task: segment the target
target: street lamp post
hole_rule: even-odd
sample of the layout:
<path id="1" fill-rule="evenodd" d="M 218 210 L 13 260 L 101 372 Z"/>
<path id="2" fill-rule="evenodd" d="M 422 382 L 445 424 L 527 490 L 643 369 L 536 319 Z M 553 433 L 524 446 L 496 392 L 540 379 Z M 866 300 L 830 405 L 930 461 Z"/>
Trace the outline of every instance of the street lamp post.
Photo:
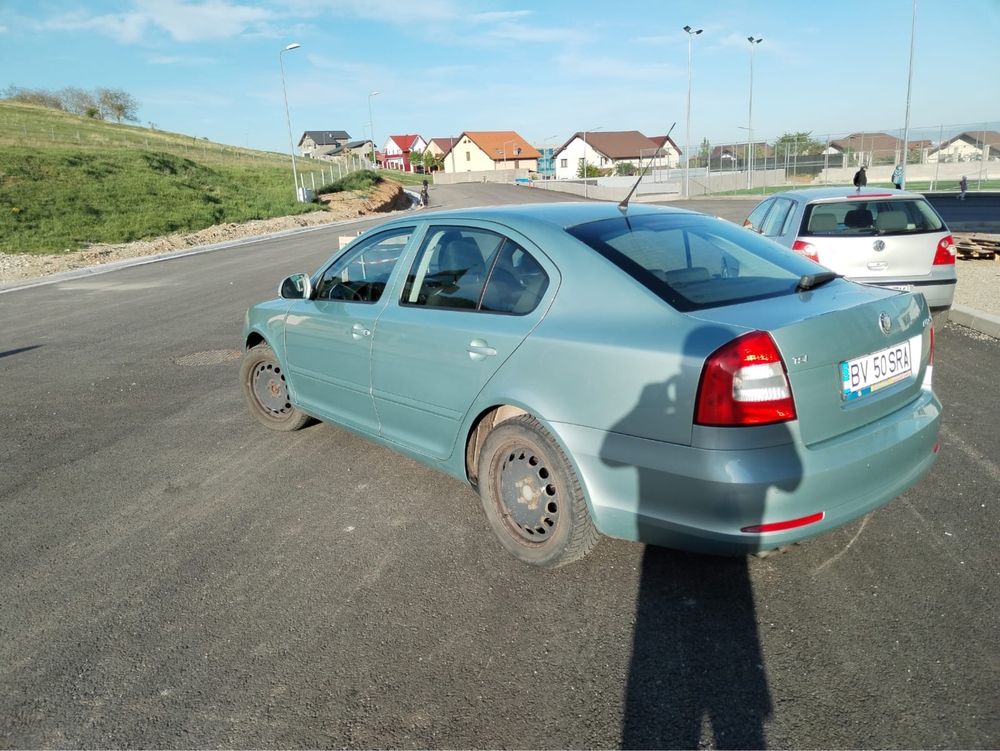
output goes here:
<path id="1" fill-rule="evenodd" d="M 752 106 L 753 78 L 753 70 L 754 50 L 756 46 L 763 41 L 762 38 L 755 38 L 751 35 L 746 38 L 750 44 L 750 76 L 749 97 L 748 122 L 747 186 L 749 190 L 752 186 L 751 181 L 752 177 L 753 159 Z"/>
<path id="2" fill-rule="evenodd" d="M 688 35 L 688 83 L 686 121 L 685 154 L 684 191 L 685 198 L 690 198 L 689 187 L 690 138 L 691 87 L 692 81 L 692 43 L 693 37 L 701 34 L 703 29 L 693 30 L 689 25 L 682 28 Z"/>
<path id="3" fill-rule="evenodd" d="M 369 115 L 369 123 L 371 131 L 372 146 L 371 157 L 372 167 L 374 170 L 376 157 L 374 125 L 372 114 L 372 98 L 381 92 L 373 91 L 368 95 Z"/>
<path id="4" fill-rule="evenodd" d="M 903 152 L 901 162 L 903 173 L 902 181 L 900 187 L 905 190 L 907 162 L 908 160 L 908 143 L 912 81 L 915 40 L 916 12 L 916 0 L 912 1 L 911 21 L 910 57 L 909 58 L 907 92 L 904 124 L 903 141 Z"/>
<path id="5" fill-rule="evenodd" d="M 587 135 L 588 131 L 583 131 L 583 142 L 584 146 L 583 151 L 582 167 L 585 190 L 584 198 L 589 198 L 589 184 L 586 155 L 587 147 Z M 595 126 L 588 130 L 590 132 L 599 130 L 604 126 Z"/>
<path id="6" fill-rule="evenodd" d="M 298 42 L 294 42 L 287 45 L 284 49 L 279 52 L 279 65 L 281 72 L 283 93 L 288 131 L 293 174 L 294 193 L 297 201 L 300 200 L 298 180 L 290 118 L 285 81 L 282 56 L 285 52 L 297 49 L 301 46 Z"/>

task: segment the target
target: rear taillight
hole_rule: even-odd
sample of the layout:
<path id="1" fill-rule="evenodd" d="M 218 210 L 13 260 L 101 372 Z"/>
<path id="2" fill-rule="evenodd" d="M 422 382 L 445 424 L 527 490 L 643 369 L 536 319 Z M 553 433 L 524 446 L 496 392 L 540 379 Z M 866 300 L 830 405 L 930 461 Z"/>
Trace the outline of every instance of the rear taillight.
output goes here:
<path id="1" fill-rule="evenodd" d="M 957 252 L 955 246 L 953 236 L 947 235 L 939 241 L 933 262 L 933 265 L 955 265 Z"/>
<path id="2" fill-rule="evenodd" d="M 755 331 L 738 338 L 721 347 L 708 358 L 702 372 L 695 409 L 695 423 L 708 426 L 736 426 L 761 425 L 789 421 L 797 417 L 784 363 L 770 335 L 764 332 Z"/>
<path id="3" fill-rule="evenodd" d="M 793 251 L 813 261 L 818 262 L 818 254 L 813 245 L 804 241 L 796 239 L 793 243 L 792 248 Z"/>

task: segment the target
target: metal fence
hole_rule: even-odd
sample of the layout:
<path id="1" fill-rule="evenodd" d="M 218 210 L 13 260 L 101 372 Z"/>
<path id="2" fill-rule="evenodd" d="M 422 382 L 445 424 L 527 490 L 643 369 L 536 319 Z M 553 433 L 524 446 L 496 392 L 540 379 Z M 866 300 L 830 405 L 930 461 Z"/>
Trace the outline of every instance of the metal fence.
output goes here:
<path id="1" fill-rule="evenodd" d="M 817 134 L 811 132 L 801 145 L 797 139 L 780 136 L 739 140 L 716 144 L 703 139 L 698 146 L 692 146 L 689 176 L 690 195 L 701 195 L 739 190 L 765 191 L 769 188 L 791 186 L 851 184 L 855 171 L 865 165 L 869 184 L 891 185 L 893 170 L 904 162 L 904 139 L 901 130 L 886 129 L 877 131 Z M 959 179 L 965 175 L 971 190 L 990 188 L 1000 179 L 1000 120 L 981 123 L 946 124 L 908 129 L 905 144 L 905 182 L 924 191 L 957 189 Z M 674 184 L 677 193 L 683 193 L 684 170 L 654 170 L 654 181 Z"/>

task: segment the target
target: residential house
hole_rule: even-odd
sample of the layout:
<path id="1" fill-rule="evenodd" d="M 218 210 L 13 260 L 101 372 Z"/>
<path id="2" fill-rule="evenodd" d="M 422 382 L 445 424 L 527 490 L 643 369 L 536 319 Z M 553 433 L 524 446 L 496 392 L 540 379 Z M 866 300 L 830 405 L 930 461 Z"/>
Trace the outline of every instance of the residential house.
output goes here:
<path id="1" fill-rule="evenodd" d="M 862 132 L 849 134 L 846 138 L 831 140 L 827 149 L 822 153 L 833 154 L 839 154 L 845 156 L 845 165 L 898 164 L 901 160 L 903 143 L 900 139 L 882 132 Z"/>
<path id="2" fill-rule="evenodd" d="M 455 137 L 446 137 L 442 138 L 431 138 L 427 143 L 427 150 L 443 163 L 443 161 L 451 151 L 452 147 L 459 139 Z"/>
<path id="3" fill-rule="evenodd" d="M 364 140 L 352 140 L 340 145 L 329 147 L 325 147 L 321 150 L 314 152 L 313 158 L 319 158 L 332 159 L 352 155 L 363 156 L 371 159 L 373 144 L 371 140 L 366 139 Z"/>
<path id="4" fill-rule="evenodd" d="M 317 130 L 304 132 L 298 143 L 301 155 L 305 157 L 317 157 L 327 155 L 334 151 L 338 151 L 351 140 L 349 134 L 342 130 Z"/>
<path id="5" fill-rule="evenodd" d="M 748 149 L 749 144 L 746 142 L 716 145 L 711 151 L 709 155 L 711 169 L 719 170 L 734 169 L 746 169 Z M 774 147 L 762 141 L 752 143 L 752 152 L 754 156 L 755 166 L 759 163 L 759 168 L 764 169 L 764 159 L 769 161 L 774 158 Z"/>
<path id="6" fill-rule="evenodd" d="M 576 132 L 554 155 L 556 179 L 574 179 L 579 177 L 581 166 L 584 162 L 608 173 L 615 173 L 617 165 L 631 164 L 636 171 L 641 163 L 644 167 L 650 159 L 653 167 L 666 167 L 670 165 L 670 156 L 661 152 L 661 146 L 638 131 L 601 131 Z"/>
<path id="7" fill-rule="evenodd" d="M 927 162 L 945 162 L 981 161 L 985 155 L 986 161 L 1000 159 L 1000 133 L 993 131 L 967 131 L 945 141 L 935 148 L 928 149 Z"/>
<path id="8" fill-rule="evenodd" d="M 537 161 L 540 156 L 538 151 L 514 131 L 466 131 L 459 136 L 444 163 L 445 173 L 491 171 L 510 169 L 525 169 L 537 172 Z"/>
<path id="9" fill-rule="evenodd" d="M 382 159 L 385 168 L 408 172 L 414 171 L 410 163 L 410 156 L 411 152 L 422 153 L 428 144 L 418 135 L 411 134 L 407 135 L 391 135 L 386 141 L 382 151 Z"/>
<path id="10" fill-rule="evenodd" d="M 675 142 L 667 135 L 662 136 L 654 136 L 650 138 L 658 148 L 666 159 L 666 163 L 664 166 L 672 168 L 679 166 L 681 151 Z"/>

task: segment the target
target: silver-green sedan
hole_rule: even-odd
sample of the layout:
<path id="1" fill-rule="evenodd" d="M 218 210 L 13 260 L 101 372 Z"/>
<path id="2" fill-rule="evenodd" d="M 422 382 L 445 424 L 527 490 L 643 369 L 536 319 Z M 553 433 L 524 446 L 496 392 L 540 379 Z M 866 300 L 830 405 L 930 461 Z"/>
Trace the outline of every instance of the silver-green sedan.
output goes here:
<path id="1" fill-rule="evenodd" d="M 251 307 L 246 316 L 241 384 L 250 410 L 265 426 L 293 431 L 316 419 L 332 422 L 469 482 L 479 493 L 488 523 L 506 549 L 525 562 L 551 568 L 583 557 L 603 535 L 693 550 L 732 554 L 770 550 L 823 533 L 885 504 L 921 478 L 936 459 L 941 407 L 931 388 L 934 332 L 923 295 L 853 283 L 756 234 L 717 218 L 663 207 L 560 203 L 405 215 L 360 235 L 314 274 L 293 274 L 280 284 L 280 297 Z"/>

